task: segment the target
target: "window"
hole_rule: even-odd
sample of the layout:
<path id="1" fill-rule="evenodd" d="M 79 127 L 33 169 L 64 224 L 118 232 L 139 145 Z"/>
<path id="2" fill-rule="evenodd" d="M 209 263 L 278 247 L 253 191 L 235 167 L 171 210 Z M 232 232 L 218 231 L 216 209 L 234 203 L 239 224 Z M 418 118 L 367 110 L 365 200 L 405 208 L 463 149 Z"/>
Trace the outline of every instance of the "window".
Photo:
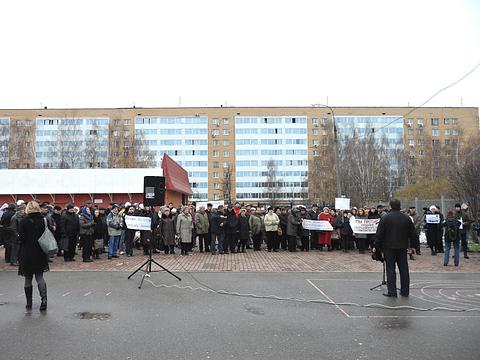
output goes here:
<path id="1" fill-rule="evenodd" d="M 229 135 L 229 129 L 223 129 L 223 135 Z"/>
<path id="2" fill-rule="evenodd" d="M 114 121 L 114 125 L 117 126 L 121 125 L 120 124 L 120 119 L 115 119 Z"/>
<path id="3" fill-rule="evenodd" d="M 424 154 L 424 150 L 423 149 L 419 149 L 418 151 L 418 155 L 423 156 Z"/>
<path id="4" fill-rule="evenodd" d="M 424 119 L 422 118 L 417 118 L 417 125 L 422 126 L 424 125 Z"/>
<path id="5" fill-rule="evenodd" d="M 413 147 L 415 144 L 414 140 L 412 139 L 410 139 L 409 142 L 409 146 Z"/>
<path id="6" fill-rule="evenodd" d="M 313 129 L 312 132 L 313 137 L 314 136 L 318 136 L 318 129 Z"/>
<path id="7" fill-rule="evenodd" d="M 319 151 L 317 150 L 313 150 L 313 156 L 319 156 Z"/>
<path id="8" fill-rule="evenodd" d="M 213 164 L 213 168 L 219 168 L 219 162 L 218 161 L 214 161 Z"/>
<path id="9" fill-rule="evenodd" d="M 129 125 L 130 121 L 130 119 L 124 119 L 124 124 L 125 126 Z"/>
<path id="10" fill-rule="evenodd" d="M 321 118 L 320 120 L 320 124 L 323 125 L 325 125 L 328 120 L 328 118 Z"/>
<path id="11" fill-rule="evenodd" d="M 212 146 L 218 146 L 219 145 L 219 141 L 217 140 L 212 140 Z"/>
<path id="12" fill-rule="evenodd" d="M 27 126 L 31 126 L 32 125 L 32 121 L 30 120 L 25 120 L 25 125 Z"/>
<path id="13" fill-rule="evenodd" d="M 220 184 L 218 183 L 214 183 L 214 189 L 216 189 L 216 190 L 220 189 Z"/>
<path id="14" fill-rule="evenodd" d="M 229 157 L 229 151 L 224 151 L 223 153 L 223 157 Z"/>
<path id="15" fill-rule="evenodd" d="M 451 140 L 449 139 L 445 139 L 445 145 L 447 145 L 447 146 L 451 144 Z"/>
<path id="16" fill-rule="evenodd" d="M 229 119 L 227 118 L 223 118 L 223 123 L 224 125 L 228 125 L 229 123 Z"/>
<path id="17" fill-rule="evenodd" d="M 124 147 L 125 149 L 129 149 L 130 145 L 128 141 L 125 141 L 124 143 Z"/>
<path id="18" fill-rule="evenodd" d="M 130 131 L 126 130 L 124 132 L 124 137 L 128 137 L 130 135 Z"/>
<path id="19" fill-rule="evenodd" d="M 91 130 L 93 129 L 89 130 L 89 134 L 92 135 L 97 135 L 98 133 L 98 131 L 96 130 Z"/>
<path id="20" fill-rule="evenodd" d="M 432 141 L 432 145 L 435 146 L 439 146 L 440 144 L 440 140 L 436 139 L 433 139 Z"/>
<path id="21" fill-rule="evenodd" d="M 438 137 L 439 135 L 439 130 L 438 128 L 434 128 L 433 130 L 432 128 L 432 136 Z"/>
<path id="22" fill-rule="evenodd" d="M 444 125 L 449 125 L 450 121 L 450 119 L 448 118 L 444 118 Z"/>
<path id="23" fill-rule="evenodd" d="M 312 119 L 312 124 L 315 124 L 313 125 L 318 124 L 318 118 L 314 117 Z"/>
<path id="24" fill-rule="evenodd" d="M 445 136 L 449 136 L 451 132 L 451 130 L 449 129 L 445 129 L 444 134 L 445 132 Z"/>
<path id="25" fill-rule="evenodd" d="M 218 129 L 214 129 L 213 131 L 212 129 L 212 136 L 214 136 L 214 137 L 219 135 L 219 130 Z"/>
<path id="26" fill-rule="evenodd" d="M 229 140 L 223 140 L 223 146 L 229 146 L 230 143 Z"/>
<path id="27" fill-rule="evenodd" d="M 458 130 L 456 129 L 452 129 L 451 134 L 454 136 L 458 136 L 459 134 Z"/>
<path id="28" fill-rule="evenodd" d="M 219 157 L 219 151 L 215 150 L 214 150 L 212 154 L 213 157 Z"/>
<path id="29" fill-rule="evenodd" d="M 424 129 L 422 128 L 417 128 L 417 132 L 418 136 L 423 136 L 424 134 Z"/>
<path id="30" fill-rule="evenodd" d="M 439 124 L 439 119 L 437 118 L 431 118 L 431 125 L 434 126 L 438 126 Z"/>
<path id="31" fill-rule="evenodd" d="M 219 173 L 217 172 L 213 172 L 213 178 L 219 179 L 217 178 L 219 178 Z"/>
<path id="32" fill-rule="evenodd" d="M 314 146 L 318 146 L 319 144 L 318 140 L 317 139 L 313 139 L 312 144 Z"/>
<path id="33" fill-rule="evenodd" d="M 414 119 L 410 118 L 409 118 L 405 120 L 405 124 L 410 127 L 413 126 Z"/>
<path id="34" fill-rule="evenodd" d="M 212 124 L 214 125 L 218 125 L 220 124 L 220 120 L 218 118 L 214 118 L 213 120 L 212 118 Z"/>
<path id="35" fill-rule="evenodd" d="M 224 168 L 229 168 L 230 166 L 228 162 L 224 162 L 223 165 Z"/>
<path id="36" fill-rule="evenodd" d="M 415 131 L 411 128 L 408 128 L 408 132 L 407 132 L 409 136 L 413 136 L 414 132 Z"/>
<path id="37" fill-rule="evenodd" d="M 220 200 L 220 195 L 218 194 L 214 194 L 214 200 Z"/>

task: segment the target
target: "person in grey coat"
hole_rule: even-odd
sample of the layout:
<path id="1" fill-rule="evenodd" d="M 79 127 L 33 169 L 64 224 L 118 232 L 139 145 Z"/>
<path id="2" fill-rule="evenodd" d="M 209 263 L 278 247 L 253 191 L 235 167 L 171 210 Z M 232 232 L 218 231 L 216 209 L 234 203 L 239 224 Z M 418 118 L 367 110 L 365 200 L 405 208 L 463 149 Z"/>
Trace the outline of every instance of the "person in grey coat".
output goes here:
<path id="1" fill-rule="evenodd" d="M 164 245 L 164 250 L 165 254 L 175 254 L 175 232 L 176 234 L 175 223 L 170 211 L 169 207 L 163 209 L 157 230 L 157 232 L 159 235 L 161 243 Z"/>
<path id="2" fill-rule="evenodd" d="M 25 211 L 26 204 L 22 204 L 17 207 L 17 211 L 11 219 L 10 228 L 13 234 L 12 237 L 11 247 L 10 264 L 12 266 L 18 266 L 19 246 L 18 233 L 20 221 L 26 216 Z"/>
<path id="3" fill-rule="evenodd" d="M 302 222 L 299 212 L 300 212 L 298 208 L 293 208 L 288 217 L 287 229 L 288 243 L 288 250 L 291 252 L 295 252 L 296 250 L 297 241 L 299 236 L 299 227 Z"/>
<path id="4" fill-rule="evenodd" d="M 181 211 L 177 218 L 176 227 L 176 232 L 180 238 L 181 251 L 181 255 L 189 255 L 188 252 L 189 246 L 191 243 L 193 223 L 192 222 L 192 217 L 190 213 L 189 214 L 190 209 L 188 206 L 184 206 Z"/>
<path id="5" fill-rule="evenodd" d="M 252 237 L 254 251 L 260 251 L 262 239 L 263 216 L 262 215 L 260 209 L 253 208 L 251 209 L 252 213 L 249 219 L 249 225 Z"/>
<path id="6" fill-rule="evenodd" d="M 119 213 L 119 209 L 117 205 L 113 205 L 111 212 L 107 215 L 107 222 L 109 239 L 108 252 L 108 259 L 114 258 L 118 258 L 117 251 L 118 246 L 121 233 L 121 230 L 123 221 L 121 216 Z"/>
<path id="7" fill-rule="evenodd" d="M 210 251 L 209 248 L 208 236 L 207 235 L 209 231 L 209 227 L 210 227 L 208 215 L 205 210 L 205 206 L 201 206 L 196 214 L 195 218 L 195 222 L 196 232 L 198 236 L 199 246 L 200 252 L 203 253 L 205 245 L 205 251 L 208 252 Z"/>

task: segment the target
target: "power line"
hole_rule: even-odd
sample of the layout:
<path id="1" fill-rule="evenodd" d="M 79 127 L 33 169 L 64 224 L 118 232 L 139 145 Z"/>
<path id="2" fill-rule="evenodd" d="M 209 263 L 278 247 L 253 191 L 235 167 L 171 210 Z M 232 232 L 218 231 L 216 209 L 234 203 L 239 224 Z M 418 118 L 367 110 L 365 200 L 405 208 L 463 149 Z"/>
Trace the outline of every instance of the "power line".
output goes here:
<path id="1" fill-rule="evenodd" d="M 398 117 L 376 129 L 375 131 L 383 129 L 391 125 L 397 121 L 406 117 L 418 109 L 421 108 L 441 93 L 450 88 L 456 85 L 468 77 L 480 67 L 480 63 L 477 63 L 473 68 L 461 77 L 455 81 L 437 91 L 421 104 L 413 108 L 403 115 Z M 364 134 L 366 135 L 358 136 L 357 138 L 367 137 L 368 134 Z"/>

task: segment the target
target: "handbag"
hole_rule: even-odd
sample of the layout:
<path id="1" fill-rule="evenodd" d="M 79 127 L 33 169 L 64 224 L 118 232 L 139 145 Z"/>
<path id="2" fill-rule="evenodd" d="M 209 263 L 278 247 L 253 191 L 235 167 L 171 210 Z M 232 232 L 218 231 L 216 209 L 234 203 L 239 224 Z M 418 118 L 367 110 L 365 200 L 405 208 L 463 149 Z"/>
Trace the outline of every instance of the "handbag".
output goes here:
<path id="1" fill-rule="evenodd" d="M 103 248 L 104 240 L 100 238 L 99 239 L 95 239 L 94 242 L 94 249 L 96 250 L 101 249 Z"/>
<path id="2" fill-rule="evenodd" d="M 45 228 L 44 232 L 38 240 L 38 242 L 44 253 L 48 255 L 55 254 L 58 252 L 58 248 L 57 243 L 54 236 L 48 227 L 48 226 L 46 218 L 44 218 Z"/>
<path id="3" fill-rule="evenodd" d="M 282 228 L 280 227 L 278 227 L 277 230 L 277 234 L 278 236 L 282 236 L 283 234 Z"/>

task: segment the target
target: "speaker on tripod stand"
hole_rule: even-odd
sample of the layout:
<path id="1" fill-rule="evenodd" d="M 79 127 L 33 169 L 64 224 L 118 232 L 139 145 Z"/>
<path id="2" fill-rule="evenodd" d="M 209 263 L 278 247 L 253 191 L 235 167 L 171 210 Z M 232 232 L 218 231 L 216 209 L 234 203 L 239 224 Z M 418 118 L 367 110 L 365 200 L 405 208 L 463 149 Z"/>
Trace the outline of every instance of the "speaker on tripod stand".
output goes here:
<path id="1" fill-rule="evenodd" d="M 161 176 L 144 176 L 144 197 L 143 202 L 145 206 L 163 206 L 165 203 L 165 178 Z"/>

